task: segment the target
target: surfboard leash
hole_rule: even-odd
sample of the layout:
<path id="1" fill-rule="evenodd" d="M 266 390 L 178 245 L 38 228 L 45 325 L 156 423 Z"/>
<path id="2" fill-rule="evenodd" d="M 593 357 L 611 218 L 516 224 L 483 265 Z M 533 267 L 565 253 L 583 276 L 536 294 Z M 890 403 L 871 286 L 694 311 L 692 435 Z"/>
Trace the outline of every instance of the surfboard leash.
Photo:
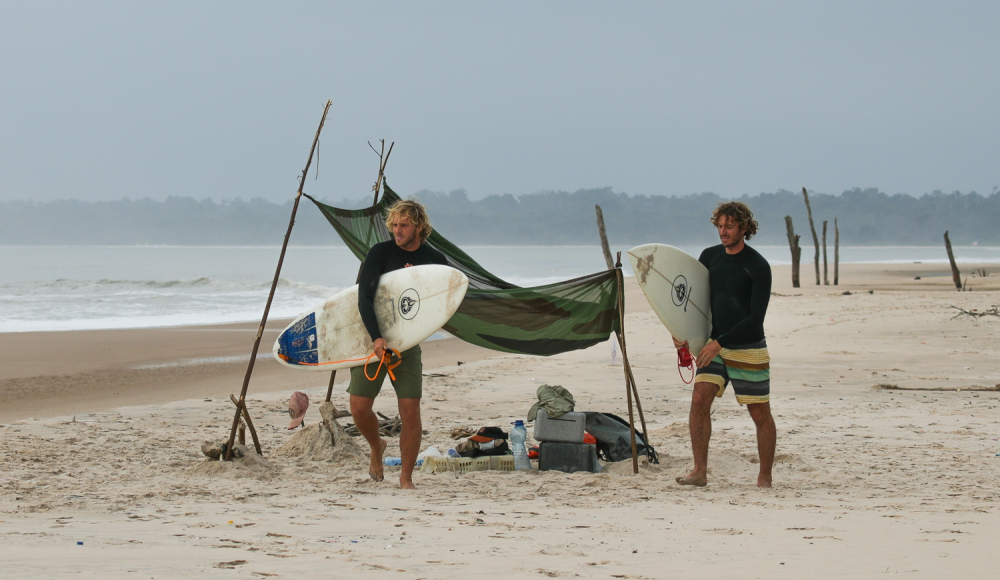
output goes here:
<path id="1" fill-rule="evenodd" d="M 402 363 L 402 357 L 399 351 L 394 349 L 387 349 L 380 360 L 378 369 L 377 369 L 374 377 L 368 376 L 367 370 L 368 360 L 376 355 L 374 352 L 369 356 L 363 368 L 364 369 L 365 377 L 370 381 L 375 381 L 384 363 L 387 369 L 387 372 L 391 380 L 395 382 L 396 380 L 393 370 Z M 391 363 L 391 356 L 390 351 L 396 354 L 398 361 L 394 364 Z"/>
<path id="2" fill-rule="evenodd" d="M 376 356 L 374 352 L 364 358 L 348 359 L 337 361 L 331 361 L 320 363 L 313 363 L 297 362 L 293 364 L 304 366 L 322 366 L 347 362 L 355 362 L 364 360 L 364 370 L 366 378 L 370 381 L 374 381 L 377 377 L 383 365 L 387 367 L 387 372 L 391 380 L 396 380 L 393 370 L 402 363 L 403 358 L 398 350 L 394 349 L 387 349 L 384 353 L 374 377 L 368 376 L 367 370 L 367 366 L 372 357 Z M 398 360 L 395 364 L 391 363 L 391 353 L 395 353 Z M 291 362 L 287 356 L 279 354 L 282 359 Z"/>
<path id="3" fill-rule="evenodd" d="M 682 381 L 686 384 L 691 384 L 695 376 L 696 372 L 694 366 L 695 360 L 687 347 L 682 347 L 677 350 L 677 358 L 678 372 Z M 690 379 L 685 379 L 681 369 L 687 369 L 691 371 Z"/>

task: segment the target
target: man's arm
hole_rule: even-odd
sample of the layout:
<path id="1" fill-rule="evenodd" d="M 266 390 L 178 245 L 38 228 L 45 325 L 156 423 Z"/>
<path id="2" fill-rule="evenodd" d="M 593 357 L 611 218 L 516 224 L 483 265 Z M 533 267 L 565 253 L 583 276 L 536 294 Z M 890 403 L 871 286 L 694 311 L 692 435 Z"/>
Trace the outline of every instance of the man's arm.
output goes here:
<path id="1" fill-rule="evenodd" d="M 374 307 L 374 300 L 385 260 L 385 256 L 373 247 L 366 257 L 361 270 L 358 287 L 358 308 L 363 322 L 374 344 L 376 357 L 381 357 L 380 348 L 384 350 L 385 342 L 382 337 Z"/>

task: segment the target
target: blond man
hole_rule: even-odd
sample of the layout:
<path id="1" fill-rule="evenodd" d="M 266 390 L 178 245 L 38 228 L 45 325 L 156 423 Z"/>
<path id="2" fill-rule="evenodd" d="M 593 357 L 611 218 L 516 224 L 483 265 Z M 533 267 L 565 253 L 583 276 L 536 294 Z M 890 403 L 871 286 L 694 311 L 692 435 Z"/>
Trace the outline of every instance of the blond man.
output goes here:
<path id="1" fill-rule="evenodd" d="M 372 341 L 375 355 L 370 365 L 352 368 L 349 388 L 351 411 L 356 425 L 369 444 L 371 450 L 369 475 L 376 481 L 384 479 L 383 456 L 386 445 L 379 432 L 378 418 L 373 411 L 373 404 L 382 387 L 388 369 L 378 364 L 385 352 L 393 347 L 382 336 L 375 313 L 374 298 L 382 274 L 407 267 L 431 264 L 448 265 L 444 254 L 425 243 L 432 230 L 425 206 L 414 200 L 401 200 L 390 208 L 385 224 L 393 236 L 392 240 L 375 244 L 367 255 L 360 273 L 358 306 L 363 321 Z M 420 413 L 420 401 L 422 394 L 422 373 L 421 350 L 419 345 L 401 353 L 403 361 L 392 370 L 395 377 L 392 381 L 397 396 L 402 428 L 400 435 L 401 465 L 400 487 L 404 489 L 416 489 L 411 478 L 422 437 L 422 427 Z M 374 381 L 368 380 L 367 375 L 376 377 Z"/>

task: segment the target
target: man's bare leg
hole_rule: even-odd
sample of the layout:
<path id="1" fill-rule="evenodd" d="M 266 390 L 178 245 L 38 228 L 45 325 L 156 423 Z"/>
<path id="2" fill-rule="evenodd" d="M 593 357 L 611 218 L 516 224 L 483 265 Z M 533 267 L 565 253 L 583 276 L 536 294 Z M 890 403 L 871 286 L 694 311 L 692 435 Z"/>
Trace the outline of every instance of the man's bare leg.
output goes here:
<path id="1" fill-rule="evenodd" d="M 420 414 L 420 398 L 399 398 L 398 405 L 402 426 L 400 434 L 401 466 L 400 489 L 416 489 L 412 479 L 412 475 L 422 439 L 422 426 Z"/>
<path id="2" fill-rule="evenodd" d="M 776 446 L 776 427 L 770 411 L 769 402 L 746 405 L 756 427 L 760 468 L 757 484 L 758 487 L 767 488 L 772 487 L 772 469 Z"/>
<path id="3" fill-rule="evenodd" d="M 351 394 L 350 399 L 351 413 L 355 424 L 359 431 L 369 444 L 370 450 L 370 461 L 369 476 L 378 483 L 384 479 L 383 456 L 387 443 L 380 436 L 378 418 L 372 409 L 375 398 L 364 397 Z"/>
<path id="4" fill-rule="evenodd" d="M 711 407 L 719 390 L 717 385 L 705 382 L 695 383 L 689 416 L 689 426 L 691 442 L 695 465 L 693 471 L 686 476 L 676 478 L 677 483 L 684 485 L 707 486 L 707 464 L 709 443 L 711 436 Z"/>

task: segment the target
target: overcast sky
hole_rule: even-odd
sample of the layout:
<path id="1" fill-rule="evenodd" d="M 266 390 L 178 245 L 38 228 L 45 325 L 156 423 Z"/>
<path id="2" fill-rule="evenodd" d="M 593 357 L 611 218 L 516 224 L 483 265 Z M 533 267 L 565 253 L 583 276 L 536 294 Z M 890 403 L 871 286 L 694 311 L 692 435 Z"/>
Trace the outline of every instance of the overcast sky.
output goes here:
<path id="1" fill-rule="evenodd" d="M 86 2 L 4 2 L 0 16 L 0 198 L 45 200 L 192 197 L 292 199 L 325 100 L 334 101 L 321 142 L 318 182 L 310 177 L 306 192 L 335 199 L 365 196 L 377 174 L 377 160 L 365 141 L 395 140 L 387 172 L 389 183 L 401 193 L 466 189 L 471 197 L 610 186 L 620 193 L 683 195 L 711 190 L 726 197 L 801 187 L 834 194 L 855 186 L 914 194 L 937 190 L 990 193 L 1000 180 L 1000 2 L 658 2 Z"/>

